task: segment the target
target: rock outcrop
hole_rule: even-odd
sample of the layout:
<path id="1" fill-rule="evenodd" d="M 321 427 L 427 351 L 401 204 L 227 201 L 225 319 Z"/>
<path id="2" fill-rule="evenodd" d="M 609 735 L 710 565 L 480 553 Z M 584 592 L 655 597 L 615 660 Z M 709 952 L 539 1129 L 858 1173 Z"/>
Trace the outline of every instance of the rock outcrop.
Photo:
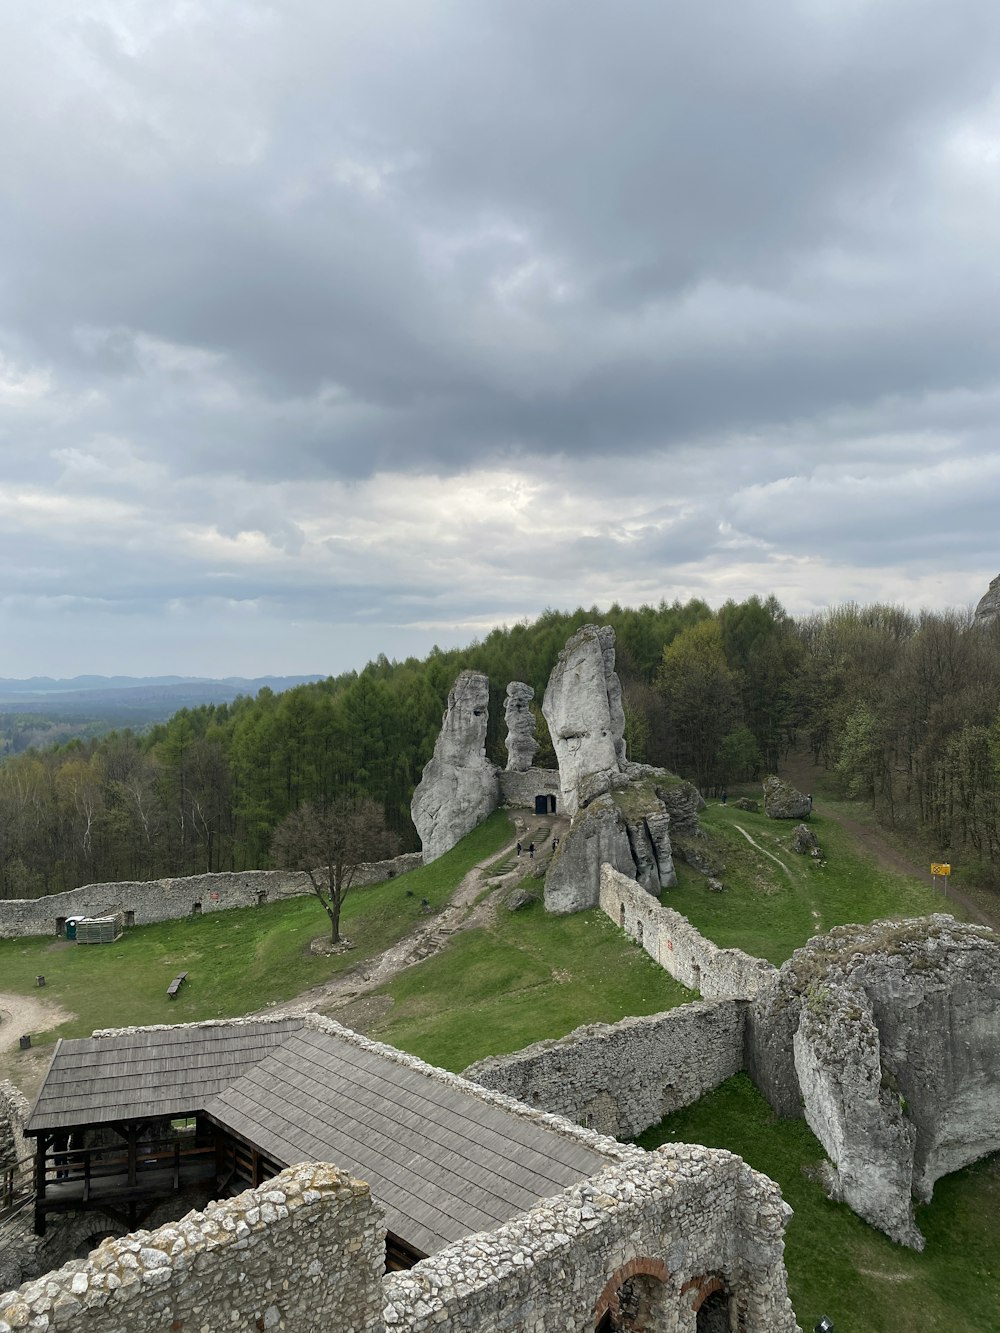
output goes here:
<path id="1" fill-rule="evenodd" d="M 816 859 L 820 859 L 821 851 L 816 833 L 805 824 L 800 824 L 794 829 L 791 844 L 792 850 L 801 855 L 809 855 Z"/>
<path id="2" fill-rule="evenodd" d="M 615 786 L 625 764 L 624 718 L 620 683 L 615 672 L 615 634 L 611 626 L 586 625 L 569 639 L 550 676 L 542 706 L 559 765 L 564 812 L 573 817 L 579 808 Z"/>
<path id="3" fill-rule="evenodd" d="M 486 757 L 485 747 L 488 718 L 489 680 L 484 674 L 466 670 L 459 675 L 449 694 L 447 707 L 432 757 L 425 767 L 411 804 L 412 819 L 421 840 L 424 863 L 430 862 L 446 852 L 497 808 L 500 798 L 498 772 Z"/>
<path id="4" fill-rule="evenodd" d="M 607 863 L 634 879 L 636 870 L 624 815 L 608 793 L 597 797 L 578 814 L 563 837 L 550 865 L 545 880 L 544 900 L 547 912 L 563 914 L 586 910 L 599 903 L 601 865 Z"/>
<path id="5" fill-rule="evenodd" d="M 535 718 L 530 706 L 534 696 L 534 689 L 525 683 L 516 681 L 508 684 L 506 693 L 505 718 L 507 729 L 506 749 L 508 754 L 506 771 L 527 772 L 532 766 L 535 754 L 539 748 L 535 736 Z"/>
<path id="6" fill-rule="evenodd" d="M 989 625 L 1000 619 L 1000 574 L 990 582 L 988 590 L 980 600 L 976 608 L 974 620 L 977 624 Z"/>
<path id="7" fill-rule="evenodd" d="M 647 775 L 658 771 L 645 769 L 643 779 L 630 781 L 622 774 L 623 787 L 596 796 L 576 814 L 546 874 L 545 905 L 549 912 L 564 913 L 586 910 L 599 904 L 601 864 L 607 863 L 637 882 L 652 895 L 658 896 L 664 888 L 675 887 L 677 880 L 670 833 L 671 820 L 662 803 L 655 779 Z"/>
<path id="8" fill-rule="evenodd" d="M 802 793 L 775 775 L 770 775 L 763 781 L 764 799 L 764 813 L 771 819 L 795 819 L 800 820 L 808 817 L 812 807 L 811 797 Z"/>
<path id="9" fill-rule="evenodd" d="M 913 1219 L 912 1196 L 927 1202 L 938 1178 L 1000 1148 L 1000 939 L 991 930 L 940 916 L 838 928 L 800 948 L 780 971 L 775 997 L 755 1015 L 757 1050 L 772 1053 L 773 1104 L 780 1113 L 787 1098 L 789 1044 L 806 1120 L 837 1167 L 836 1193 L 857 1213 L 900 1243 L 922 1249 L 923 1241 Z"/>

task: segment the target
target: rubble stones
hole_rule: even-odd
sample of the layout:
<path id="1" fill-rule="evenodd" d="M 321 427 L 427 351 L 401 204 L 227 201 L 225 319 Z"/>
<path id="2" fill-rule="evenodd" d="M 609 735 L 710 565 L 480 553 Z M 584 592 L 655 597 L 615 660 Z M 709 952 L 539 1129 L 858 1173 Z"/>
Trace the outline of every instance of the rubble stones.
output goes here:
<path id="1" fill-rule="evenodd" d="M 585 802 L 609 790 L 616 775 L 620 774 L 625 763 L 624 720 L 620 683 L 615 672 L 615 635 L 611 626 L 586 625 L 568 640 L 555 665 L 546 688 L 542 707 L 559 765 L 564 812 L 572 817 Z M 586 778 L 585 798 L 581 798 L 580 787 Z"/>
<path id="2" fill-rule="evenodd" d="M 739 797 L 731 802 L 733 807 L 742 811 L 750 813 L 757 813 L 760 809 L 760 802 L 746 797 Z"/>
<path id="3" fill-rule="evenodd" d="M 413 795 L 411 810 L 413 821 L 421 840 L 424 863 L 433 861 L 445 853 L 498 807 L 500 796 L 497 770 L 486 758 L 485 748 L 488 718 L 489 680 L 484 674 L 467 670 L 460 673 L 449 693 L 447 707 L 432 756 Z"/>
<path id="4" fill-rule="evenodd" d="M 516 681 L 508 684 L 506 693 L 505 718 L 507 729 L 506 749 L 508 754 L 507 771 L 525 772 L 532 767 L 534 756 L 539 747 L 535 737 L 535 718 L 530 706 L 534 696 L 534 689 L 525 683 Z"/>
<path id="5" fill-rule="evenodd" d="M 764 781 L 764 812 L 771 819 L 805 819 L 810 814 L 812 806 L 811 798 L 798 791 L 775 775 L 769 775 Z"/>
<path id="6" fill-rule="evenodd" d="M 792 843 L 792 850 L 799 854 L 812 856 L 817 859 L 821 856 L 821 852 L 818 838 L 815 832 L 804 824 L 799 824 L 793 832 Z"/>

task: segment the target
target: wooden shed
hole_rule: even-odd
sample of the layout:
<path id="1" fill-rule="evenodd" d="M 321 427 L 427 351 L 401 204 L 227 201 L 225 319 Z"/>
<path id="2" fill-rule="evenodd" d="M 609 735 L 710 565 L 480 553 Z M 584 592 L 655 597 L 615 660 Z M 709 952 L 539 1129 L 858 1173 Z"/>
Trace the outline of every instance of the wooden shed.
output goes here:
<path id="1" fill-rule="evenodd" d="M 107 916 L 75 919 L 75 938 L 78 943 L 111 943 L 122 937 L 125 927 L 125 919 L 122 911 Z"/>
<path id="2" fill-rule="evenodd" d="M 117 1212 L 133 1230 L 156 1204 L 175 1191 L 201 1181 L 215 1198 L 261 1183 L 285 1167 L 308 1161 L 328 1161 L 367 1181 L 387 1216 L 387 1267 L 404 1267 L 470 1234 L 494 1229 L 542 1200 L 600 1171 L 608 1162 L 601 1154 L 519 1112 L 490 1103 L 445 1075 L 410 1064 L 397 1052 L 293 1018 L 146 1029 L 59 1043 L 25 1130 L 37 1140 L 35 1226 L 41 1235 L 48 1213 L 94 1208 Z M 191 1119 L 196 1129 L 183 1137 L 169 1131 L 178 1119 Z"/>

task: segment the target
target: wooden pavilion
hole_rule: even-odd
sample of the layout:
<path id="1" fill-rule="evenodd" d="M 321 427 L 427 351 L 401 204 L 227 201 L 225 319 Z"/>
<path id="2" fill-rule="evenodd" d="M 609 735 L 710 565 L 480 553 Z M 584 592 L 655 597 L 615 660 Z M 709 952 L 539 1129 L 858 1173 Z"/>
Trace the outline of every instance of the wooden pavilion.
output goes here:
<path id="1" fill-rule="evenodd" d="M 309 1161 L 329 1161 L 366 1181 L 387 1215 L 387 1267 L 404 1267 L 472 1233 L 491 1230 L 546 1198 L 602 1169 L 608 1161 L 597 1152 L 519 1113 L 494 1105 L 435 1072 L 415 1067 L 389 1050 L 297 1018 L 143 1029 L 59 1043 L 25 1130 L 35 1141 L 35 1231 L 42 1235 L 52 1213 L 99 1209 L 133 1231 L 162 1203 L 181 1190 L 203 1187 L 207 1198 L 222 1197 L 263 1182 L 287 1166 Z"/>

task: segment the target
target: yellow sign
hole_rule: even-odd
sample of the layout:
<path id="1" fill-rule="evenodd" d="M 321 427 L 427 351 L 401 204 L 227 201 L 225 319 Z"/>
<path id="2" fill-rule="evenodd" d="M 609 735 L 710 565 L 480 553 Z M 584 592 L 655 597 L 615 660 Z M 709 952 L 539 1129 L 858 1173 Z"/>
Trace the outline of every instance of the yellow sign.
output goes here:
<path id="1" fill-rule="evenodd" d="M 932 863 L 930 868 L 932 876 L 941 876 L 945 877 L 950 876 L 951 870 L 950 864 L 946 863 Z"/>

